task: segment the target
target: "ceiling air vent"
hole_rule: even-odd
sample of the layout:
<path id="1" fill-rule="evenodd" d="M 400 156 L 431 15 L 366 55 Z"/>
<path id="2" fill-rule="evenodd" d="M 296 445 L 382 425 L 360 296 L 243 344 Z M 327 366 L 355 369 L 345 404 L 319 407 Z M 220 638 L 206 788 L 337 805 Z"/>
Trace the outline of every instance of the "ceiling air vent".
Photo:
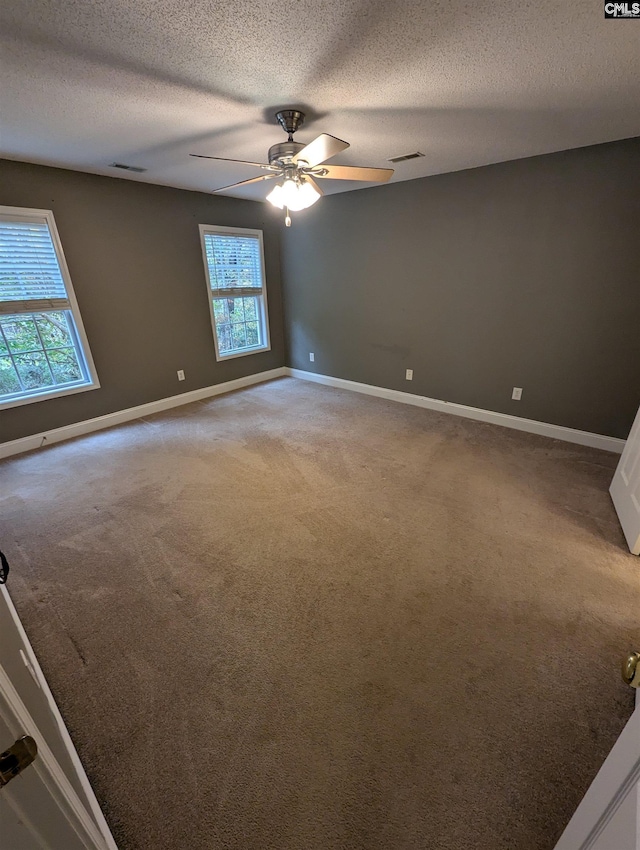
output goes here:
<path id="1" fill-rule="evenodd" d="M 416 152 L 391 158 L 387 161 L 394 163 L 397 163 L 417 158 L 423 157 L 426 155 L 418 151 Z"/>
<path id="2" fill-rule="evenodd" d="M 113 163 L 109 166 L 111 167 L 131 172 L 138 173 L 143 173 L 148 169 L 144 168 L 120 163 Z"/>

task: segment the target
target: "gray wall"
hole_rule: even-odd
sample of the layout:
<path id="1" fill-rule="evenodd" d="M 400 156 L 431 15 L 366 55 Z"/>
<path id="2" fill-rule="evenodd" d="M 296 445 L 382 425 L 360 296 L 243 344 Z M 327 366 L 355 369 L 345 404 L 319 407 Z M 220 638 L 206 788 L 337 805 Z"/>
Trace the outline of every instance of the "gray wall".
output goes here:
<path id="1" fill-rule="evenodd" d="M 95 390 L 0 411 L 0 442 L 6 441 L 283 365 L 284 357 L 280 271 L 281 217 L 266 205 L 65 170 L 0 160 L 0 204 L 53 210 L 102 388 Z M 263 229 L 272 351 L 216 363 L 198 228 L 200 223 Z M 178 383 L 176 370 L 185 369 L 186 381 Z"/>
<path id="2" fill-rule="evenodd" d="M 5 441 L 284 364 L 280 269 L 281 246 L 290 366 L 619 437 L 626 437 L 640 399 L 640 138 L 328 197 L 295 218 L 291 229 L 284 230 L 280 213 L 266 205 L 15 162 L 0 161 L 0 204 L 53 209 L 102 386 L 97 390 L 0 411 L 0 441 Z M 219 363 L 215 361 L 197 224 L 202 222 L 264 229 L 272 351 Z M 523 401 L 510 401 L 512 386 L 524 387 Z M 404 381 L 405 368 L 415 369 L 413 383 Z M 186 369 L 186 382 L 176 382 L 178 368 Z"/>
<path id="3" fill-rule="evenodd" d="M 289 366 L 622 438 L 626 437 L 640 401 L 640 138 L 331 196 L 297 217 L 285 236 L 282 255 Z M 513 386 L 524 387 L 522 402 L 510 401 Z M 413 383 L 405 381 L 405 368 L 415 369 Z"/>

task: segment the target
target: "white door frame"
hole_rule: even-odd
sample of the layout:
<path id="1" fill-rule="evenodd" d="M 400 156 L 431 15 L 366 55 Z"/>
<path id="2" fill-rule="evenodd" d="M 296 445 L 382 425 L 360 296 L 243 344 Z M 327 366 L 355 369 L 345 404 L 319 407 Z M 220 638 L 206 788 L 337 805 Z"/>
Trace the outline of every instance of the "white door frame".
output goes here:
<path id="1" fill-rule="evenodd" d="M 57 726 L 63 742 L 90 805 L 90 812 L 79 797 L 44 738 L 39 732 L 36 724 L 5 670 L 0 663 L 0 710 L 8 727 L 16 729 L 16 734 L 30 734 L 36 739 L 38 746 L 38 756 L 28 770 L 35 770 L 65 816 L 90 850 L 119 850 L 114 840 L 46 680 L 5 585 L 0 585 L 0 592 L 10 613 L 15 627 L 19 634 L 33 675 L 44 695 Z M 20 817 L 28 821 L 29 812 L 21 808 Z"/>

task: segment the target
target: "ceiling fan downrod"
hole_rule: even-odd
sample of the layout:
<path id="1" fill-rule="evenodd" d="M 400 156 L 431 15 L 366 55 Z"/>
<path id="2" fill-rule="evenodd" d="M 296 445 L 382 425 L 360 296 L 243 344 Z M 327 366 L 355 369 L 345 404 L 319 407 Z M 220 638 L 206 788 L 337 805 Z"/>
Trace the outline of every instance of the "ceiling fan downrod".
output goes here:
<path id="1" fill-rule="evenodd" d="M 293 142 L 293 134 L 301 127 L 304 122 L 305 115 L 300 110 L 282 110 L 276 113 L 276 118 L 283 129 L 288 135 L 288 141 Z"/>

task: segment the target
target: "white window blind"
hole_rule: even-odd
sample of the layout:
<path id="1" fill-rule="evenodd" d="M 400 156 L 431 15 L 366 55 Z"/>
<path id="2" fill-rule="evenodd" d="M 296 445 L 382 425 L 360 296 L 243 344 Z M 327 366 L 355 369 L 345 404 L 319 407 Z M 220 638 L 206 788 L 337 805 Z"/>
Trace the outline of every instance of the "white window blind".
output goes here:
<path id="1" fill-rule="evenodd" d="M 7 314 L 44 309 L 69 309 L 69 301 L 50 232 L 46 220 L 18 221 L 0 215 L 0 313 Z"/>
<path id="2" fill-rule="evenodd" d="M 239 290 L 238 295 L 243 296 L 249 294 L 246 290 L 255 290 L 257 295 L 262 293 L 261 241 L 257 236 L 234 235 L 206 232 L 204 236 L 205 248 L 211 288 L 214 294 L 229 295 L 231 290 Z"/>
<path id="3" fill-rule="evenodd" d="M 269 339 L 262 237 L 262 232 L 200 225 L 202 242 L 217 360 L 268 350 Z"/>

